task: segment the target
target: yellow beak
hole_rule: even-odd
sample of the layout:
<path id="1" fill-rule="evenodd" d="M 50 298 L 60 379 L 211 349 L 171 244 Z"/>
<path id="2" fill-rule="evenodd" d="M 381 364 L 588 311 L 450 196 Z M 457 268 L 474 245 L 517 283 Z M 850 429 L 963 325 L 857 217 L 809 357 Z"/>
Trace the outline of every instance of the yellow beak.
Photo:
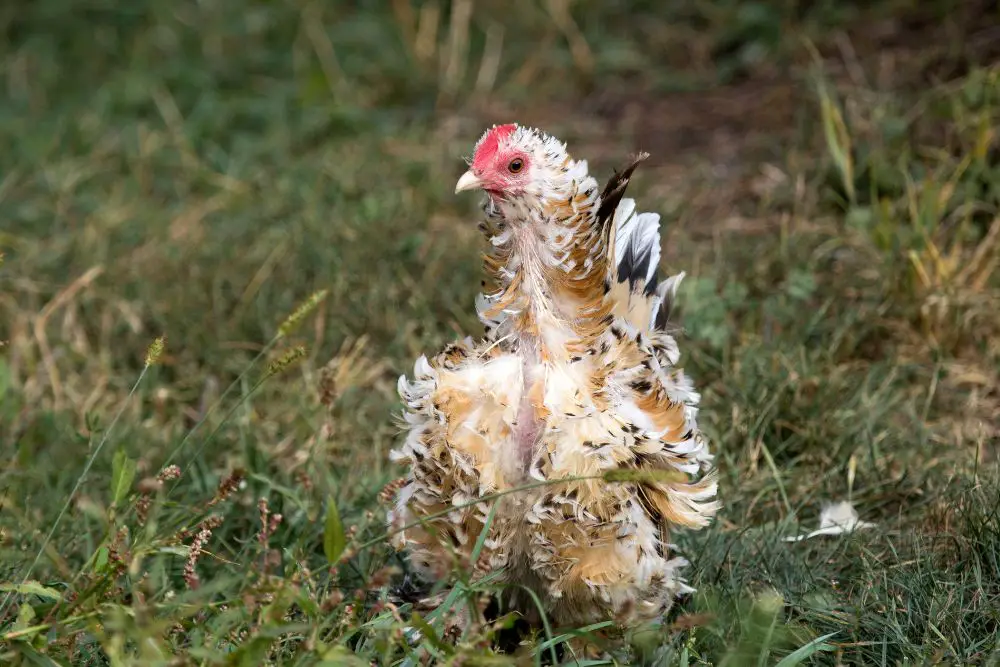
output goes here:
<path id="1" fill-rule="evenodd" d="M 481 179 L 474 174 L 471 169 L 463 174 L 457 182 L 455 192 L 457 193 L 481 187 L 482 183 Z"/>

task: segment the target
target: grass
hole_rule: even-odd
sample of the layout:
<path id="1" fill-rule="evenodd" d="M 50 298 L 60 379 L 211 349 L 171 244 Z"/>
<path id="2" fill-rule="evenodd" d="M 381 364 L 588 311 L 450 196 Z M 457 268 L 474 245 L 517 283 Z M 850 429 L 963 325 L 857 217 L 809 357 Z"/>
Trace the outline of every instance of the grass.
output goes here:
<path id="1" fill-rule="evenodd" d="M 0 497 L 0 662 L 17 665 L 526 664 L 575 659 L 568 639 L 608 631 L 606 664 L 998 664 L 1000 660 L 1000 344 L 1000 79 L 990 3 L 879 4 L 701 1 L 658 10 L 659 3 L 471 2 L 135 2 L 125 5 L 40 0 L 0 10 L 0 221 Z M 386 457 L 394 442 L 395 380 L 421 354 L 478 328 L 471 304 L 479 283 L 476 203 L 450 194 L 462 162 L 484 125 L 513 118 L 545 126 L 605 176 L 635 147 L 648 148 L 655 159 L 632 185 L 646 207 L 663 212 L 665 264 L 690 274 L 682 289 L 684 362 L 703 392 L 703 424 L 718 454 L 725 511 L 711 529 L 678 536 L 696 592 L 658 625 L 627 630 L 513 627 L 509 616 L 458 630 L 453 615 L 496 588 L 456 567 L 454 594 L 434 609 L 414 608 L 403 562 L 386 547 L 382 488 L 402 474 Z M 849 499 L 877 529 L 792 543 L 782 538 L 813 530 L 824 502 Z"/>

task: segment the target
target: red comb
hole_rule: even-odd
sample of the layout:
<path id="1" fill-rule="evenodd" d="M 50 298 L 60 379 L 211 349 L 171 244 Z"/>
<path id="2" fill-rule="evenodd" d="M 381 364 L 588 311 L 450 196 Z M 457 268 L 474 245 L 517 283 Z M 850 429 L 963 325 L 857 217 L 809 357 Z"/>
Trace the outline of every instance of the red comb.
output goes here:
<path id="1" fill-rule="evenodd" d="M 483 169 L 497 152 L 500 141 L 514 132 L 517 128 L 517 124 L 505 124 L 493 128 L 486 133 L 478 144 L 473 159 L 473 168 L 479 169 Z"/>

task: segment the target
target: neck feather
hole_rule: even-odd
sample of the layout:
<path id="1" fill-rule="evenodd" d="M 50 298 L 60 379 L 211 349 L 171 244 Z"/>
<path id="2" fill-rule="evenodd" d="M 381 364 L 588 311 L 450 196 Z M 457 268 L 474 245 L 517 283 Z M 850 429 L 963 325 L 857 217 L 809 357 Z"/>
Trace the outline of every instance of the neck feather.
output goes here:
<path id="1" fill-rule="evenodd" d="M 483 259 L 488 280 L 485 293 L 477 302 L 480 317 L 486 325 L 489 337 L 516 345 L 529 340 L 546 357 L 570 356 L 586 348 L 598 334 L 609 313 L 604 296 L 607 291 L 607 254 L 605 232 L 597 218 L 600 197 L 596 181 L 586 173 L 585 163 L 567 162 L 563 169 L 572 175 L 545 197 L 528 196 L 501 202 L 488 201 L 485 207 L 486 219 L 480 226 L 490 245 Z"/>

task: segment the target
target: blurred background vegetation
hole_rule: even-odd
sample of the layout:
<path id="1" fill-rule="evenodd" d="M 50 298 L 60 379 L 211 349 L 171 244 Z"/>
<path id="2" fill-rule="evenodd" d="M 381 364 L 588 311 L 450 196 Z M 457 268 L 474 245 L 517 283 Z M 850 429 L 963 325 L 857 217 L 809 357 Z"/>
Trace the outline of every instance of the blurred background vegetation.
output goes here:
<path id="1" fill-rule="evenodd" d="M 33 0 L 0 6 L 0 581 L 0 655 L 4 664 L 518 664 L 579 658 L 580 664 L 996 664 L 1000 657 L 1000 511 L 997 446 L 1000 441 L 1000 67 L 1000 10 L 990 1 L 687 0 L 671 3 L 580 0 L 187 1 Z M 604 657 L 588 663 L 567 644 L 575 629 L 507 629 L 509 618 L 456 630 L 447 612 L 493 589 L 456 569 L 460 597 L 414 619 L 404 564 L 385 547 L 381 488 L 402 473 L 386 460 L 397 435 L 395 380 L 420 355 L 479 328 L 471 304 L 480 284 L 476 202 L 452 196 L 454 182 L 485 125 L 513 120 L 557 134 L 603 180 L 636 148 L 653 153 L 633 187 L 645 208 L 663 213 L 665 265 L 690 275 L 682 288 L 684 364 L 703 393 L 703 424 L 718 454 L 726 510 L 712 529 L 678 536 L 696 593 L 659 625 L 607 637 Z M 781 538 L 813 529 L 823 503 L 849 499 L 879 529 L 788 544 Z M 150 360 L 149 345 L 163 334 L 166 349 Z"/>

